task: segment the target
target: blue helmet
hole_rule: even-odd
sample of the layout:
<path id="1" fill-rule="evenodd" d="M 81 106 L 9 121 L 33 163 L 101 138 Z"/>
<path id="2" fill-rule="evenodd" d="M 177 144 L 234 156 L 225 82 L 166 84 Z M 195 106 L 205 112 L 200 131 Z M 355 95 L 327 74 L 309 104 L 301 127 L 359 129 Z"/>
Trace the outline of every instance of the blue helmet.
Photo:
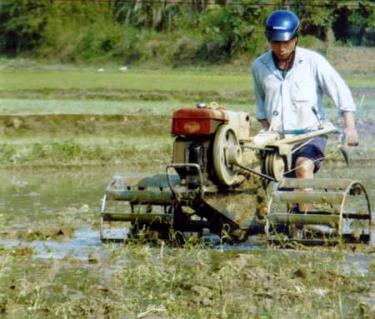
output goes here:
<path id="1" fill-rule="evenodd" d="M 284 10 L 277 10 L 272 13 L 268 18 L 266 22 L 266 35 L 269 41 L 288 41 L 297 35 L 297 33 L 300 22 L 298 18 L 292 11 Z"/>

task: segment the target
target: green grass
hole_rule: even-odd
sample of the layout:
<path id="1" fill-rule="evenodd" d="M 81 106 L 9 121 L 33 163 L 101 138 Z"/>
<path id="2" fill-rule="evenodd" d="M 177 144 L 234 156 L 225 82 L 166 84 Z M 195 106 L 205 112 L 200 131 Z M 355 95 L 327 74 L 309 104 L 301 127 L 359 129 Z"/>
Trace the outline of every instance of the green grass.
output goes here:
<path id="1" fill-rule="evenodd" d="M 89 99 L 91 100 L 81 99 L 77 99 L 73 100 L 69 99 L 26 99 L 0 98 L 0 114 L 74 114 L 129 114 L 170 115 L 177 109 L 184 107 L 195 107 L 196 103 L 192 102 L 183 102 L 174 100 L 160 101 L 124 100 L 123 101 L 117 100 Z M 254 104 L 230 103 L 224 103 L 225 107 L 231 110 L 254 111 Z"/>
<path id="2" fill-rule="evenodd" d="M 87 72 L 89 71 L 75 72 L 70 71 L 64 72 L 40 72 L 4 71 L 0 73 L 0 91 L 9 90 L 38 90 L 43 89 L 60 90 L 58 89 L 93 90 L 97 89 L 104 90 L 123 90 L 121 89 L 152 91 L 154 90 L 169 91 L 210 91 L 233 90 L 239 91 L 248 90 L 251 84 L 250 75 L 221 75 L 202 72 L 174 72 L 130 71 L 125 73 L 117 72 Z"/>
<path id="3" fill-rule="evenodd" d="M 252 81 L 250 73 L 246 74 L 241 73 L 235 74 L 217 74 L 216 72 L 204 71 L 145 71 L 114 72 L 70 71 L 61 72 L 55 71 L 2 71 L 0 74 L 0 91 L 32 90 L 67 90 L 71 89 L 78 90 L 121 90 L 126 89 L 131 90 L 154 91 L 222 91 L 228 90 L 239 91 L 247 91 L 252 89 Z M 349 74 L 344 77 L 349 85 L 356 88 L 363 87 L 375 87 L 375 75 L 357 75 Z"/>
<path id="4" fill-rule="evenodd" d="M 81 71 L 16 71 L 0 71 L 0 114 L 31 113 L 39 114 L 44 113 L 114 113 L 118 112 L 135 113 L 149 112 L 163 114 L 170 113 L 177 108 L 194 106 L 197 102 L 207 102 L 216 101 L 233 110 L 249 110 L 254 109 L 255 101 L 250 74 L 240 72 L 225 74 L 221 74 L 211 70 L 199 71 L 195 70 L 185 71 L 130 71 L 125 73 L 112 71 L 105 72 Z M 375 75 L 369 75 L 351 74 L 346 77 L 347 82 L 351 87 L 356 97 L 357 103 L 362 108 L 362 102 L 367 106 L 373 105 L 374 101 L 372 90 L 375 86 Z"/>

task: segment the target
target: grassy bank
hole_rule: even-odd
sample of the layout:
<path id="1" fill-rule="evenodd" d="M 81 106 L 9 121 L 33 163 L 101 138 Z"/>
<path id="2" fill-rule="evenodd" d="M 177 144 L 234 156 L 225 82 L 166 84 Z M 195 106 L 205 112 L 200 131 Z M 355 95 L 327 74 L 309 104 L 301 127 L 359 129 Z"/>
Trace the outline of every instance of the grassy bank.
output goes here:
<path id="1" fill-rule="evenodd" d="M 134 114 L 34 114 L 0 115 L 0 166 L 34 166 L 47 165 L 51 166 L 68 165 L 108 165 L 116 163 L 122 163 L 130 167 L 139 167 L 145 168 L 169 163 L 171 159 L 173 139 L 170 132 L 171 126 L 171 114 L 175 105 L 169 105 L 156 111 L 169 114 L 154 114 L 153 103 L 149 103 L 149 110 L 134 110 Z M 373 112 L 371 117 L 357 124 L 361 138 L 360 147 L 350 150 L 350 156 L 354 164 L 366 165 L 370 161 L 375 159 L 374 143 L 371 136 L 374 132 Z M 332 136 L 327 147 L 327 161 L 342 163 L 342 157 L 337 150 L 337 136 Z M 251 124 L 251 134 L 255 135 L 259 129 L 259 125 L 253 117 Z M 73 104 L 78 105 L 78 101 Z"/>
<path id="2" fill-rule="evenodd" d="M 126 116 L 130 118 L 132 116 L 152 116 L 156 118 L 160 115 L 170 118 L 174 110 L 184 107 L 195 107 L 198 101 L 213 101 L 205 98 L 181 102 L 181 101 L 168 99 L 163 101 L 154 101 L 138 99 L 121 99 L 119 95 L 110 97 L 109 92 L 104 98 L 99 98 L 88 99 L 82 96 L 73 98 L 59 98 L 55 96 L 50 98 L 44 96 L 31 98 L 0 98 L 0 115 L 4 118 L 8 116 L 22 115 L 81 115 L 94 116 L 98 115 L 109 120 L 111 115 L 118 116 Z M 254 112 L 254 106 L 249 103 L 239 103 L 227 102 L 229 103 L 222 103 L 226 109 Z M 195 97 L 189 96 L 190 100 Z"/>
<path id="3" fill-rule="evenodd" d="M 145 72 L 141 71 L 117 72 L 2 72 L 0 76 L 0 97 L 15 98 L 59 98 L 80 99 L 84 98 L 97 99 L 159 101 L 175 100 L 180 101 L 211 101 L 215 100 L 219 101 L 248 103 L 251 99 L 250 95 L 251 87 L 250 75 L 223 75 L 195 72 L 182 73 L 178 72 Z"/>
<path id="4" fill-rule="evenodd" d="M 142 70 L 138 71 L 137 70 L 124 72 L 92 72 L 88 71 L 46 72 L 35 71 L 31 72 L 15 71 L 7 72 L 3 71 L 1 75 L 1 90 L 33 90 L 44 89 L 48 90 L 71 89 L 94 90 L 100 89 L 105 90 L 120 90 L 125 88 L 129 90 L 147 90 L 152 91 L 156 90 L 167 91 L 221 91 L 227 89 L 232 89 L 245 90 L 249 88 L 250 75 L 242 74 L 233 75 L 219 74 L 213 74 L 202 72 L 159 71 L 146 71 Z"/>
<path id="5" fill-rule="evenodd" d="M 0 97 L 25 98 L 52 97 L 59 98 L 97 98 L 120 99 L 163 100 L 174 99 L 181 100 L 198 101 L 202 98 L 209 101 L 217 99 L 227 101 L 243 103 L 253 101 L 252 82 L 250 74 L 219 74 L 203 72 L 160 71 L 153 71 L 105 72 L 86 71 L 78 72 L 67 71 L 63 72 L 47 72 L 35 71 L 31 72 L 17 71 L 3 71 L 0 75 Z M 375 84 L 375 76 L 351 75 L 346 76 L 347 83 L 354 89 L 374 88 Z"/>
<path id="6" fill-rule="evenodd" d="M 164 137 L 143 138 L 107 138 L 89 138 L 85 137 L 75 138 L 60 138 L 56 140 L 45 138 L 14 140 L 10 142 L 3 142 L 1 146 L 0 165 L 5 166 L 57 166 L 72 165 L 76 166 L 91 165 L 109 165 L 117 163 L 123 163 L 134 169 L 152 167 L 163 164 L 165 165 L 171 161 L 172 145 L 170 140 Z"/>

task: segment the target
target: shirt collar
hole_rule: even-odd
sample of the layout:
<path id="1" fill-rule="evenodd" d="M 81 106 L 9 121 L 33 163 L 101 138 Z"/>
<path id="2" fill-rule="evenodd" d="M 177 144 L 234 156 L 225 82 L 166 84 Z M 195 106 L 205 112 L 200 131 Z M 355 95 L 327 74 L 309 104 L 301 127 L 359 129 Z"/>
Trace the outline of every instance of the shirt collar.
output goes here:
<path id="1" fill-rule="evenodd" d="M 272 54 L 272 50 L 270 48 L 262 58 L 261 60 L 273 73 L 279 77 L 281 76 L 277 69 L 273 60 Z M 291 69 L 293 69 L 295 66 L 303 61 L 303 55 L 300 47 L 296 46 L 295 53 L 294 61 L 293 65 Z"/>
<path id="2" fill-rule="evenodd" d="M 294 62 L 293 66 L 295 66 L 295 65 L 300 63 L 304 60 L 304 56 L 302 52 L 300 47 L 297 46 L 295 50 L 295 55 Z"/>

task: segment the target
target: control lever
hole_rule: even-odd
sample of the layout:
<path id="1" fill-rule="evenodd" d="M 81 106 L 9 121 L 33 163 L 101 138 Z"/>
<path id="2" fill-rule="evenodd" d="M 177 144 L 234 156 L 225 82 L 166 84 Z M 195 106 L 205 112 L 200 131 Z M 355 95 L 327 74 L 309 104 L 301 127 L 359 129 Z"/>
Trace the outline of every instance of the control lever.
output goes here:
<path id="1" fill-rule="evenodd" d="M 340 151 L 344 158 L 345 162 L 348 167 L 350 166 L 349 155 L 348 146 L 347 148 L 346 141 L 346 135 L 344 131 L 342 130 L 340 130 L 339 141 L 339 143 L 338 147 Z M 318 112 L 317 108 L 314 105 L 312 108 L 312 111 L 318 120 L 319 126 L 323 127 L 323 124 Z"/>
<path id="2" fill-rule="evenodd" d="M 323 125 L 322 121 L 318 113 L 318 111 L 315 105 L 314 107 L 313 105 L 312 110 L 312 111 L 316 117 L 318 121 L 320 127 L 324 126 Z"/>

